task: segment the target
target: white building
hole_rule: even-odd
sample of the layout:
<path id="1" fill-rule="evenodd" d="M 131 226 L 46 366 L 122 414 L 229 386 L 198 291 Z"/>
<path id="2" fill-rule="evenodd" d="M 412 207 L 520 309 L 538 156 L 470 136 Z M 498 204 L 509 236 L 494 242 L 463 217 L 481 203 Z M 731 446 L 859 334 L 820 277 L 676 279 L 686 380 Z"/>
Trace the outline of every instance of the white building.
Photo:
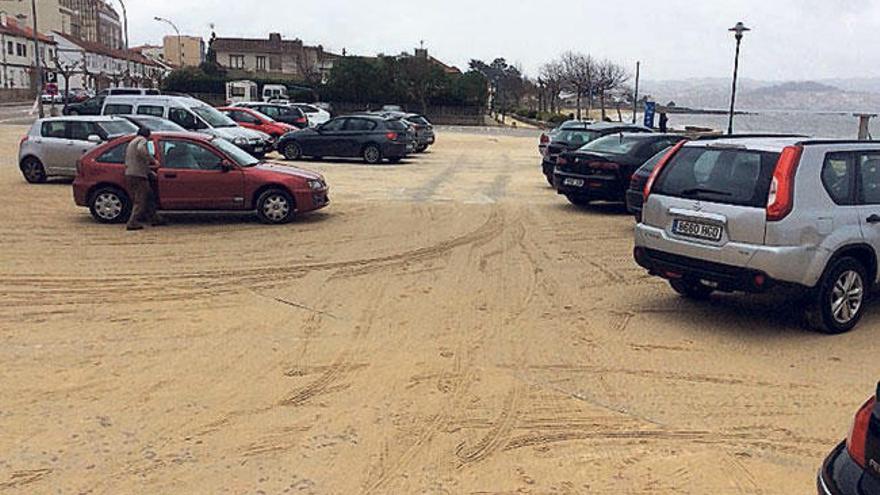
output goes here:
<path id="1" fill-rule="evenodd" d="M 85 41 L 55 31 L 54 38 L 57 43 L 58 62 L 53 69 L 57 69 L 59 74 L 58 80 L 59 88 L 64 89 L 65 83 L 62 73 L 66 72 L 70 74 L 68 83 L 70 88 L 84 88 L 98 90 L 119 86 L 134 87 L 157 87 L 168 72 L 167 68 L 133 50 L 115 50 L 98 43 Z"/>
<path id="2" fill-rule="evenodd" d="M 19 25 L 15 18 L 9 17 L 0 11 L 0 47 L 2 51 L 0 58 L 0 89 L 5 90 L 31 90 L 33 86 L 35 56 L 33 36 L 33 30 Z M 38 36 L 40 52 L 43 67 L 50 66 L 51 62 L 47 62 L 55 56 L 56 43 L 53 39 L 39 32 Z"/>

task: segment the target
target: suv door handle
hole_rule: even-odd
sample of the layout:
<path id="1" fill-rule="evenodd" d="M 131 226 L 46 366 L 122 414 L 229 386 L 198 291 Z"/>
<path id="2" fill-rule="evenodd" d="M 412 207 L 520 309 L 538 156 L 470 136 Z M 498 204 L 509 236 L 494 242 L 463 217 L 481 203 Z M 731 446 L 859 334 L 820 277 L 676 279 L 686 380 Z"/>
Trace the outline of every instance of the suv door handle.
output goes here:
<path id="1" fill-rule="evenodd" d="M 167 178 L 172 179 L 177 178 L 177 174 L 175 173 L 163 173 L 164 177 Z"/>
<path id="2" fill-rule="evenodd" d="M 872 215 L 866 219 L 867 223 L 872 224 L 880 224 L 880 215 L 875 214 L 873 215 Z"/>

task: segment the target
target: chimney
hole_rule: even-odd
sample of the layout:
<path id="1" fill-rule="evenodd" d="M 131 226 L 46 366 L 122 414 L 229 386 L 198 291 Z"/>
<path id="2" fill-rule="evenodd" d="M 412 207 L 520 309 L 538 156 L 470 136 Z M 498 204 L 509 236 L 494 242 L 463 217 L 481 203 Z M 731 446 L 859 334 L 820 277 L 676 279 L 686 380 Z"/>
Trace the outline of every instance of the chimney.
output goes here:
<path id="1" fill-rule="evenodd" d="M 281 35 L 280 33 L 270 33 L 269 36 L 269 40 L 270 44 L 280 46 L 282 42 Z"/>
<path id="2" fill-rule="evenodd" d="M 415 49 L 415 56 L 416 58 L 427 59 L 428 57 L 428 50 L 424 48 L 419 48 Z"/>

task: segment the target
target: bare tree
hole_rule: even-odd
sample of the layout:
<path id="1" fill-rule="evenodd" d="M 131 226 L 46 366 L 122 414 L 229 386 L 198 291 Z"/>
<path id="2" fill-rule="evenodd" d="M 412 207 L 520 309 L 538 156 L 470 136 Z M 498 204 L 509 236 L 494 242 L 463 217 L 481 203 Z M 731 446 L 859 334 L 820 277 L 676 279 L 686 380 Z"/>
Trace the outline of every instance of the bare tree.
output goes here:
<path id="1" fill-rule="evenodd" d="M 597 76 L 597 65 L 591 56 L 572 52 L 567 52 L 562 55 L 560 62 L 563 68 L 564 80 L 569 89 L 573 91 L 576 96 L 577 112 L 577 119 L 582 119 L 582 100 L 584 95 L 592 94 L 592 90 Z"/>
<path id="2" fill-rule="evenodd" d="M 563 65 L 560 61 L 552 61 L 542 66 L 540 70 L 540 79 L 544 84 L 547 105 L 550 111 L 554 113 L 558 112 L 558 105 L 559 95 L 562 90 L 565 83 L 565 73 Z"/>
<path id="3" fill-rule="evenodd" d="M 63 50 L 59 48 L 54 51 L 53 62 L 56 71 L 64 80 L 64 86 L 65 90 L 64 99 L 64 107 L 66 108 L 69 102 L 70 78 L 74 75 L 79 72 L 84 65 L 82 59 L 71 59 L 67 61 L 62 61 L 58 53 Z"/>
<path id="4" fill-rule="evenodd" d="M 606 95 L 623 86 L 630 78 L 628 71 L 620 65 L 609 60 L 604 60 L 596 66 L 595 88 L 598 93 L 600 99 L 602 120 L 606 120 Z"/>

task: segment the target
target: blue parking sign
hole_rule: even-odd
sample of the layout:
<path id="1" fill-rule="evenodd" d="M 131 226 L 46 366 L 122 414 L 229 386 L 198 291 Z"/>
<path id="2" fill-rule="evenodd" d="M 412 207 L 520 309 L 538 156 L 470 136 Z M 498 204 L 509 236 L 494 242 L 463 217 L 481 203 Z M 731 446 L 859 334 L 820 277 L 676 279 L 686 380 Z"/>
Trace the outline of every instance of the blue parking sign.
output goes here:
<path id="1" fill-rule="evenodd" d="M 656 107 L 656 102 L 645 102 L 644 119 L 644 124 L 646 127 L 653 128 L 655 119 Z"/>

